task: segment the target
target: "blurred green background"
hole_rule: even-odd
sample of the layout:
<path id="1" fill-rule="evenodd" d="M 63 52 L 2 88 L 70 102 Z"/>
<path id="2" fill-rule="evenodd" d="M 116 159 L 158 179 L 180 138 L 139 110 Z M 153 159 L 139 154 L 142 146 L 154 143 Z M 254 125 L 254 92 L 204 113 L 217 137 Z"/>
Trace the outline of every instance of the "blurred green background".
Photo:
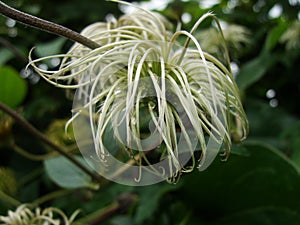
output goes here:
<path id="1" fill-rule="evenodd" d="M 77 219 L 85 220 L 84 224 L 105 224 L 128 225 L 136 224 L 189 225 L 236 225 L 265 225 L 276 224 L 298 225 L 300 220 L 300 42 L 300 0 L 206 0 L 200 1 L 172 0 L 159 1 L 138 1 L 143 6 L 160 12 L 176 25 L 178 21 L 182 21 L 182 28 L 189 30 L 202 14 L 209 11 L 214 12 L 221 21 L 232 60 L 231 64 L 241 95 L 250 126 L 249 138 L 241 144 L 235 144 L 232 149 L 232 154 L 227 162 L 221 162 L 219 158 L 204 172 L 195 171 L 191 174 L 185 174 L 177 184 L 162 183 L 146 187 L 127 187 L 103 180 L 99 190 L 94 190 L 91 181 L 85 177 L 79 177 L 80 182 L 68 187 L 48 168 L 52 166 L 49 160 L 30 159 L 24 154 L 24 150 L 36 155 L 49 156 L 53 155 L 50 149 L 34 137 L 3 113 L 0 111 L 0 214 L 5 216 L 8 209 L 14 209 L 18 202 L 26 203 L 30 202 L 41 203 L 41 207 L 52 206 L 59 207 L 69 215 L 77 208 L 83 209 Z M 71 152 L 76 152 L 75 144 L 64 131 L 64 124 L 71 115 L 72 99 L 67 96 L 65 91 L 50 85 L 33 72 L 24 70 L 27 64 L 29 50 L 36 46 L 35 57 L 39 57 L 66 52 L 72 43 L 60 37 L 18 23 L 0 15 L 0 100 L 19 112 L 31 123 L 56 143 L 66 147 Z M 119 16 L 127 10 L 115 3 L 99 0 L 51 0 L 6 0 L 4 2 L 16 8 L 34 15 L 60 24 L 79 32 L 86 26 L 94 22 L 103 21 L 109 15 Z M 208 52 L 219 55 L 220 41 L 209 28 L 212 24 L 204 23 L 199 30 L 199 37 Z M 53 60 L 43 67 L 56 66 L 59 62 Z M 79 176 L 71 171 L 67 176 Z"/>

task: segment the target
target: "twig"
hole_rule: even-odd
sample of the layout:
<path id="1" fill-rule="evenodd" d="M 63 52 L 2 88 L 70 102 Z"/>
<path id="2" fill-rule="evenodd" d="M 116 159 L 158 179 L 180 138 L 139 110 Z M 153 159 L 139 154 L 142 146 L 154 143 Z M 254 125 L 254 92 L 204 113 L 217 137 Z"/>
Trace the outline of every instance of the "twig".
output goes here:
<path id="1" fill-rule="evenodd" d="M 51 201 L 49 200 L 55 199 L 59 197 L 60 197 L 73 193 L 73 190 L 71 189 L 60 189 L 60 190 L 52 192 L 41 197 L 35 200 L 34 201 L 31 205 L 36 206 L 36 207 L 45 203 L 46 202 Z"/>
<path id="2" fill-rule="evenodd" d="M 8 107 L 4 104 L 0 102 L 0 109 L 9 115 L 24 128 L 30 133 L 34 136 L 42 141 L 56 151 L 67 158 L 79 168 L 94 179 L 94 180 L 99 182 L 101 181 L 101 177 L 96 174 L 92 172 L 73 157 L 73 155 L 67 152 L 63 147 L 59 146 L 50 140 L 43 134 L 39 131 L 26 120 L 14 111 Z"/>
<path id="3" fill-rule="evenodd" d="M 54 156 L 53 153 L 55 152 L 48 153 L 41 155 L 36 155 L 28 152 L 13 142 L 10 145 L 13 150 L 14 151 L 19 154 L 26 158 L 31 160 L 34 161 L 42 161 L 52 156 Z M 56 151 L 55 153 L 57 154 Z"/>
<path id="4" fill-rule="evenodd" d="M 42 30 L 62 36 L 67 38 L 75 42 L 77 42 L 91 49 L 95 49 L 99 47 L 100 47 L 97 43 L 89 39 L 70 29 L 52 22 L 33 16 L 15 9 L 5 4 L 1 1 L 0 2 L 0 13 L 8 17 L 25 24 Z"/>
<path id="5" fill-rule="evenodd" d="M 40 167 L 39 167 L 35 169 L 30 171 L 29 173 L 21 177 L 18 181 L 18 186 L 22 188 L 22 187 L 26 186 L 26 185 L 34 180 L 38 177 L 41 177 L 44 172 L 44 169 Z"/>
<path id="6" fill-rule="evenodd" d="M 28 62 L 27 58 L 22 54 L 22 51 L 21 53 L 19 49 L 18 49 L 8 41 L 1 37 L 0 38 L 0 44 L 2 45 L 13 53 L 15 54 L 15 56 L 21 60 L 26 63 Z"/>
<path id="7" fill-rule="evenodd" d="M 116 213 L 120 210 L 120 206 L 118 202 L 113 202 L 112 204 L 106 207 L 104 212 L 102 212 L 102 213 L 99 217 L 92 221 L 87 224 L 89 225 L 95 225 L 100 224 L 105 220 Z"/>
<path id="8" fill-rule="evenodd" d="M 10 205 L 16 207 L 20 205 L 21 203 L 17 200 L 12 197 L 1 191 L 0 192 L 0 199 Z"/>

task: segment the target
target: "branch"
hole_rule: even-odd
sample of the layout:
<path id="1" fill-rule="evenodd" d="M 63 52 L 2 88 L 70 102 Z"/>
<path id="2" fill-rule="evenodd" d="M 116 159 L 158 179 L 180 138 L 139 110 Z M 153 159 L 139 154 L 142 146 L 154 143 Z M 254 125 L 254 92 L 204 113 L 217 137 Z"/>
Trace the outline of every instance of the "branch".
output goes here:
<path id="1" fill-rule="evenodd" d="M 23 55 L 21 51 L 18 49 L 12 44 L 6 40 L 4 38 L 0 37 L 0 44 L 2 45 L 13 53 L 15 54 L 15 56 L 21 60 L 26 63 L 28 62 L 27 58 Z M 0 3 L 1 5 L 1 1 Z"/>
<path id="2" fill-rule="evenodd" d="M 0 200 L 1 200 L 12 206 L 16 207 L 20 205 L 22 203 L 12 197 L 8 195 L 2 191 L 0 191 Z"/>
<path id="3" fill-rule="evenodd" d="M 100 47 L 97 43 L 87 38 L 72 30 L 65 27 L 46 20 L 44 20 L 28 14 L 15 9 L 5 4 L 1 1 L 0 2 L 0 13 L 15 20 L 30 26 L 58 35 L 62 36 L 71 40 L 75 42 L 77 42 L 91 49 L 96 49 L 96 48 Z"/>
<path id="4" fill-rule="evenodd" d="M 42 161 L 52 156 L 54 152 L 43 154 L 45 155 L 36 155 L 28 152 L 16 144 L 15 144 L 13 140 L 10 144 L 10 146 L 12 149 L 14 151 L 24 157 L 30 160 L 35 161 Z"/>
<path id="5" fill-rule="evenodd" d="M 60 146 L 59 146 L 46 137 L 46 136 L 39 131 L 26 120 L 14 111 L 8 107 L 4 104 L 0 102 L 0 109 L 9 115 L 24 128 L 30 133 L 34 136 L 42 141 L 56 151 L 67 158 L 74 164 L 84 172 L 90 176 L 96 181 L 100 182 L 102 178 L 98 175 L 92 172 L 87 168 L 80 163 L 79 161 L 74 158 L 72 154 L 68 153 L 65 149 Z"/>
<path id="6" fill-rule="evenodd" d="M 47 194 L 41 197 L 34 200 L 33 203 L 29 204 L 36 207 L 40 205 L 44 204 L 44 203 L 57 198 L 68 195 L 69 194 L 73 193 L 73 190 L 71 189 L 62 189 L 55 191 Z"/>

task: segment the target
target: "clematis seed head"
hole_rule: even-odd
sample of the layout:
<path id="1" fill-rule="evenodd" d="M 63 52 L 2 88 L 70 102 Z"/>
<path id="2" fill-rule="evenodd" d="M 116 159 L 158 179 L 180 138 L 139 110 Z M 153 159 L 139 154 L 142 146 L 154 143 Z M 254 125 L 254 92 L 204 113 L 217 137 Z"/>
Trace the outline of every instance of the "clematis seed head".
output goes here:
<path id="1" fill-rule="evenodd" d="M 98 43 L 101 47 L 91 50 L 77 43 L 65 54 L 52 56 L 31 60 L 30 65 L 47 81 L 58 87 L 76 90 L 73 107 L 73 115 L 68 124 L 72 122 L 77 143 L 84 157 L 95 170 L 108 179 L 127 185 L 147 185 L 167 180 L 175 183 L 182 173 L 190 172 L 197 166 L 200 171 L 206 169 L 221 150 L 225 160 L 229 156 L 232 132 L 237 140 L 242 140 L 247 136 L 248 124 L 239 95 L 239 91 L 231 73 L 229 64 L 225 65 L 216 58 L 203 50 L 194 33 L 205 19 L 210 17 L 218 21 L 212 13 L 204 14 L 196 23 L 191 31 L 180 30 L 174 32 L 171 24 L 163 16 L 137 7 L 137 12 L 124 15 L 117 19 L 111 18 L 106 22 L 100 22 L 90 25 L 82 31 L 83 35 Z M 63 59 L 58 70 L 52 71 L 39 69 L 38 64 L 52 57 Z M 187 39 L 183 44 L 179 40 L 179 36 Z M 115 1 L 124 4 L 130 4 L 122 1 Z M 223 30 L 219 30 L 221 39 Z M 227 61 L 230 62 L 226 51 Z"/>

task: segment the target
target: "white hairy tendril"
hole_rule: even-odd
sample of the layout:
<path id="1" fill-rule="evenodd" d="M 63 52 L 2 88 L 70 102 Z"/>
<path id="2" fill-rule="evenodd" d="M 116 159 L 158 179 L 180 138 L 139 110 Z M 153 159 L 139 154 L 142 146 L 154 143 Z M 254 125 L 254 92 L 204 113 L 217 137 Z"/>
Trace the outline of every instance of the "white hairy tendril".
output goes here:
<path id="1" fill-rule="evenodd" d="M 30 58 L 30 65 L 46 80 L 56 86 L 69 89 L 77 89 L 77 96 L 81 103 L 74 108 L 73 116 L 69 121 L 75 121 L 77 117 L 84 115 L 89 119 L 91 135 L 95 151 L 94 160 L 104 164 L 106 169 L 109 165 L 110 150 L 106 143 L 106 135 L 112 128 L 115 141 L 132 156 L 130 163 L 143 167 L 148 171 L 171 180 L 182 172 L 189 172 L 194 168 L 195 162 L 194 156 L 195 149 L 201 151 L 198 168 L 202 170 L 208 167 L 219 151 L 223 147 L 225 160 L 228 156 L 230 151 L 232 131 L 238 134 L 240 139 L 246 138 L 248 128 L 248 123 L 241 102 L 238 89 L 230 70 L 218 60 L 208 53 L 203 51 L 193 33 L 206 18 L 212 17 L 217 20 L 210 12 L 200 18 L 191 31 L 177 31 L 172 35 L 172 25 L 162 16 L 139 8 L 138 12 L 125 15 L 117 19 L 90 25 L 82 31 L 83 35 L 98 43 L 101 47 L 91 50 L 77 43 L 65 54 L 50 56 L 34 60 Z M 62 58 L 62 63 L 58 69 L 52 71 L 40 69 L 37 64 L 46 60 L 57 57 Z M 166 160 L 164 166 L 155 167 L 150 156 L 154 148 L 156 160 Z M 181 159 L 181 155 L 188 155 L 192 159 L 191 163 Z M 145 130 L 142 123 L 146 118 L 140 115 L 146 113 L 148 125 Z M 186 37 L 186 42 L 182 47 L 177 37 Z M 143 171 L 139 168 L 139 177 L 135 180 L 140 180 Z M 117 174 L 124 170 L 117 167 Z M 111 180 L 116 175 L 110 175 Z"/>

